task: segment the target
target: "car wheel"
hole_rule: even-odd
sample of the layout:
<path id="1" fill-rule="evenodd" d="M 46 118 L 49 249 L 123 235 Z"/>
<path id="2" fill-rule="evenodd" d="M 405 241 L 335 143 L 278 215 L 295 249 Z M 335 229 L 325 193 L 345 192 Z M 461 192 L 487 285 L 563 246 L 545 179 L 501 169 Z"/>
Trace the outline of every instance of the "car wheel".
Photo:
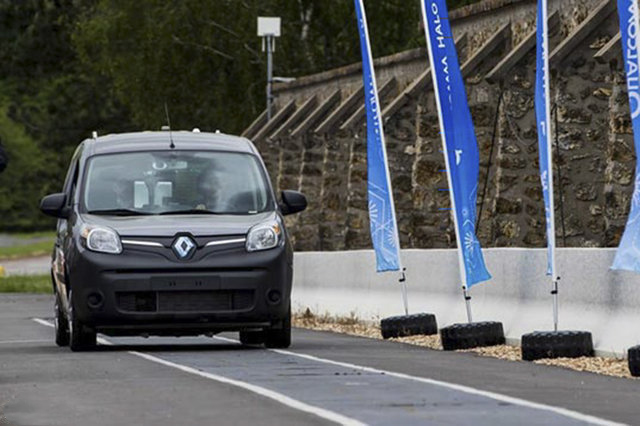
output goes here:
<path id="1" fill-rule="evenodd" d="M 91 350 L 96 346 L 97 340 L 96 332 L 92 329 L 84 325 L 82 322 L 75 318 L 74 311 L 74 301 L 72 292 L 69 293 L 69 309 L 67 317 L 67 321 L 69 332 L 69 345 L 71 350 L 75 352 Z"/>
<path id="2" fill-rule="evenodd" d="M 291 344 L 291 309 L 289 305 L 288 313 L 286 317 L 282 322 L 282 326 L 279 328 L 269 328 L 264 331 L 265 345 L 268 348 L 288 348 Z"/>
<path id="3" fill-rule="evenodd" d="M 265 343 L 265 335 L 264 331 L 239 331 L 240 342 L 244 345 L 259 345 Z"/>
<path id="4" fill-rule="evenodd" d="M 58 346 L 63 347 L 69 345 L 69 333 L 68 324 L 66 319 L 60 302 L 58 293 L 56 291 L 54 298 L 54 311 L 55 319 L 54 317 L 55 335 L 55 342 Z"/>

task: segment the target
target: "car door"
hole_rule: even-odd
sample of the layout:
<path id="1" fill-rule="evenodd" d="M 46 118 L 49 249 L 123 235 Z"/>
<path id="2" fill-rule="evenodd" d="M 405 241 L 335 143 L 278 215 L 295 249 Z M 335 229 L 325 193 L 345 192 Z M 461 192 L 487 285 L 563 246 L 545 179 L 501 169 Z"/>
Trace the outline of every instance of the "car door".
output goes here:
<path id="1" fill-rule="evenodd" d="M 65 309 L 68 309 L 67 303 L 68 297 L 68 287 L 69 285 L 66 272 L 66 260 L 73 243 L 73 224 L 76 219 L 75 208 L 74 209 L 76 190 L 78 183 L 80 168 L 80 158 L 82 150 L 82 144 L 74 154 L 64 184 L 63 191 L 66 195 L 66 203 L 65 207 L 70 213 L 69 217 L 59 219 L 57 223 L 57 232 L 52 263 L 52 273 L 56 290 L 60 296 L 60 301 Z"/>

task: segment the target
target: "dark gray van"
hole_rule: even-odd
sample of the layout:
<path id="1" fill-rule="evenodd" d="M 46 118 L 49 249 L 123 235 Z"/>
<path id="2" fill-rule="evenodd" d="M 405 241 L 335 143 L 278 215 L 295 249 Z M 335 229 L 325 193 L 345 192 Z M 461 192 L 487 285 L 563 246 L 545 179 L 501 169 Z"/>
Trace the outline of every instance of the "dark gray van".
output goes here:
<path id="1" fill-rule="evenodd" d="M 248 139 L 216 133 L 162 131 L 110 135 L 86 140 L 80 144 L 72 159 L 62 192 L 45 197 L 40 204 L 44 213 L 58 218 L 56 243 L 52 259 L 52 277 L 55 293 L 56 343 L 76 351 L 90 349 L 96 345 L 96 332 L 114 336 L 151 335 L 184 336 L 239 330 L 242 343 L 281 348 L 290 346 L 291 337 L 291 292 L 293 253 L 282 216 L 304 210 L 307 204 L 304 195 L 294 191 L 283 191 L 277 202 L 264 165 L 254 145 Z"/>

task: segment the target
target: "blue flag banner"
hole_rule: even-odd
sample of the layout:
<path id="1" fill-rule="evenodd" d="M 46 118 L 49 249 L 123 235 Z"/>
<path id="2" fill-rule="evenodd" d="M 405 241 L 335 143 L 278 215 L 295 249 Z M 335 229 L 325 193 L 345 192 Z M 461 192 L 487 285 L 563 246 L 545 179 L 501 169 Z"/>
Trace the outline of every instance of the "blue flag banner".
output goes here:
<path id="1" fill-rule="evenodd" d="M 552 275 L 556 280 L 555 257 L 555 229 L 553 183 L 552 152 L 550 129 L 550 99 L 549 95 L 550 87 L 548 56 L 548 37 L 547 0 L 538 0 L 537 33 L 536 81 L 535 94 L 535 107 L 538 133 L 539 163 L 541 181 L 545 210 L 547 245 L 547 275 Z"/>
<path id="2" fill-rule="evenodd" d="M 476 209 L 479 169 L 479 152 L 473 124 L 467 100 L 466 93 L 449 22 L 445 0 L 423 0 L 422 7 L 425 31 L 438 107 L 441 132 L 449 181 L 449 186 L 456 230 L 462 284 L 467 288 L 491 278 L 486 268 L 480 245 L 475 232 Z"/>
<path id="3" fill-rule="evenodd" d="M 637 0 L 617 0 L 620 23 L 621 37 L 625 66 L 630 107 L 635 143 L 636 153 L 640 155 L 640 61 L 639 57 L 640 41 L 640 26 Z M 616 254 L 612 268 L 616 269 L 640 272 L 640 169 L 638 160 L 636 167 L 636 175 L 634 192 L 631 202 L 631 208 L 625 231 Z"/>
<path id="4" fill-rule="evenodd" d="M 376 256 L 377 272 L 391 271 L 401 271 L 400 249 L 394 202 L 388 166 L 383 128 L 368 31 L 365 12 L 362 0 L 355 0 L 356 13 L 360 37 L 366 113 L 368 177 L 368 199 L 371 237 Z"/>

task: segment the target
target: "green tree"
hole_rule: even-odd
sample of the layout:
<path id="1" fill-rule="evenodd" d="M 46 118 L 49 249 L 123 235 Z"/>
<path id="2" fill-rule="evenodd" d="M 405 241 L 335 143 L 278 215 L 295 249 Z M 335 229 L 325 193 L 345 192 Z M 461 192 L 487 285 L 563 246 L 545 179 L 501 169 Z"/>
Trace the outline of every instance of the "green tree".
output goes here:
<path id="1" fill-rule="evenodd" d="M 77 144 L 94 130 L 105 133 L 158 128 L 165 123 L 164 104 L 168 103 L 174 128 L 220 129 L 232 133 L 240 132 L 264 107 L 265 58 L 255 31 L 257 16 L 282 16 L 283 35 L 277 42 L 275 75 L 299 76 L 341 66 L 359 61 L 359 44 L 352 0 L 0 0 L 0 135 L 11 156 L 11 165 L 0 177 L 0 230 L 18 230 L 50 226 L 53 222 L 38 212 L 37 205 L 41 195 L 59 190 L 71 153 Z M 418 0 L 366 0 L 374 56 L 381 56 L 424 45 Z M 448 1 L 450 9 L 473 2 L 469 0 Z"/>
<path id="2" fill-rule="evenodd" d="M 40 214 L 37 208 L 40 196 L 59 190 L 71 153 L 78 142 L 90 135 L 92 130 L 117 131 L 132 128 L 128 113 L 113 94 L 111 83 L 102 76 L 88 71 L 78 60 L 70 38 L 80 16 L 92 6 L 93 1 L 59 0 L 25 0 L 20 2 L 0 0 L 0 64 L 0 135 L 11 159 L 9 167 L 0 177 L 0 229 L 11 231 L 50 226 L 53 222 Z"/>
<path id="3" fill-rule="evenodd" d="M 310 0 L 222 0 L 211 2 L 196 0 L 140 0 L 133 2 L 122 0 L 100 0 L 80 23 L 74 35 L 74 41 L 84 65 L 112 80 L 116 96 L 131 110 L 134 122 L 140 127 L 154 129 L 164 123 L 164 103 L 168 103 L 174 127 L 187 128 L 196 126 L 206 129 L 219 128 L 229 132 L 240 132 L 264 107 L 264 57 L 255 29 L 257 16 L 282 16 L 283 35 L 277 42 L 276 75 L 299 76 L 359 61 L 359 45 L 352 2 L 343 0 L 314 1 Z M 372 33 L 374 53 L 378 56 L 421 45 L 419 1 L 408 3 L 404 0 L 390 0 L 367 3 L 370 25 L 377 30 Z"/>

